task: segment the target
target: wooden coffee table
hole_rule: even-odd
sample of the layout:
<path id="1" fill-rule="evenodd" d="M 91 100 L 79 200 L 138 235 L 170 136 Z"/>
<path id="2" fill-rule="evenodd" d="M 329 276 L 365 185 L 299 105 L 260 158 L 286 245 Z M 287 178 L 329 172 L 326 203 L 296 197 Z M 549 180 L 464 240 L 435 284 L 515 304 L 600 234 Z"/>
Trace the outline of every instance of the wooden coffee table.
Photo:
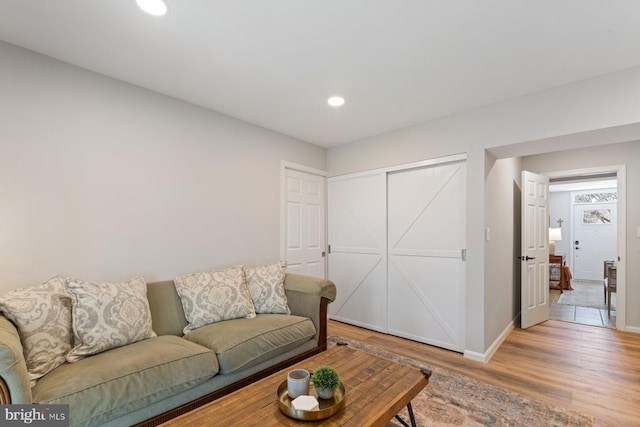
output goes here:
<path id="1" fill-rule="evenodd" d="M 410 402 L 428 383 L 431 372 L 393 362 L 346 345 L 339 345 L 332 348 L 223 397 L 162 424 L 163 427 L 177 426 L 210 426 L 214 425 L 227 426 L 299 426 L 303 425 L 342 426 L 384 426 L 406 405 L 409 409 L 411 423 L 415 426 Z M 278 406 L 277 388 L 286 378 L 286 374 L 290 369 L 300 368 L 312 371 L 323 364 L 334 367 L 338 372 L 345 389 L 345 406 L 333 416 L 321 421 L 302 421 L 290 418 L 282 413 Z"/>

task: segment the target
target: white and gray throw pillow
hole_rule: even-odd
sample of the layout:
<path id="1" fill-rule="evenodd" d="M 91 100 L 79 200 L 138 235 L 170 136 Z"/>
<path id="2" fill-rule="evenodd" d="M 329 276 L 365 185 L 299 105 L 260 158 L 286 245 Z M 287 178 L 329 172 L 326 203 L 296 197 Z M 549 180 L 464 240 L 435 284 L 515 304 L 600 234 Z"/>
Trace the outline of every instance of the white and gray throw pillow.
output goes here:
<path id="1" fill-rule="evenodd" d="M 285 292 L 284 285 L 286 261 L 277 261 L 266 265 L 252 268 L 245 268 L 245 273 L 248 288 L 257 313 L 291 314 Z"/>
<path id="2" fill-rule="evenodd" d="M 16 325 L 22 344 L 31 386 L 32 388 L 38 379 L 65 362 L 67 354 L 71 350 L 73 341 L 71 313 L 71 298 L 65 288 L 65 278 L 57 276 L 46 281 L 38 287 L 12 290 L 0 299 L 0 311 Z"/>
<path id="3" fill-rule="evenodd" d="M 239 266 L 212 271 L 188 274 L 177 276 L 174 280 L 177 292 L 181 300 L 188 324 L 184 329 L 185 334 L 203 326 L 225 320 L 240 318 L 251 318 L 256 316 L 256 312 L 246 285 L 243 268 Z"/>
<path id="4" fill-rule="evenodd" d="M 151 315 L 147 298 L 147 286 L 144 278 L 140 276 L 127 282 L 117 283 L 92 283 L 71 279 L 67 279 L 66 286 L 72 297 L 72 321 L 75 345 L 67 356 L 67 362 L 75 362 L 87 356 L 156 336 L 152 328 Z"/>

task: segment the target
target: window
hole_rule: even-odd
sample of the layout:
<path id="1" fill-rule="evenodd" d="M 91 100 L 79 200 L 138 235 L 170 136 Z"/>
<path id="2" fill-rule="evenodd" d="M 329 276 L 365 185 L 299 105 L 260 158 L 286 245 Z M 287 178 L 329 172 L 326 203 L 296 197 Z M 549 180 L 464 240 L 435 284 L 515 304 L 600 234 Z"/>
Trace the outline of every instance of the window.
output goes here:
<path id="1" fill-rule="evenodd" d="M 588 193 L 575 195 L 575 203 L 596 203 L 613 202 L 617 202 L 617 192 L 606 192 L 604 193 Z"/>
<path id="2" fill-rule="evenodd" d="M 582 224 L 611 224 L 611 209 L 592 209 L 590 210 L 584 210 L 582 217 Z"/>

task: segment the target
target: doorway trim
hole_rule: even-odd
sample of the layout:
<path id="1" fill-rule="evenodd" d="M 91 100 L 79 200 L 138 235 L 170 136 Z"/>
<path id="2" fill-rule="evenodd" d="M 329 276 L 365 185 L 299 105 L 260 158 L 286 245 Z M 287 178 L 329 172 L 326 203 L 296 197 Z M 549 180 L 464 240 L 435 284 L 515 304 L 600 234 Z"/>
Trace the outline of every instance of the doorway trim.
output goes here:
<path id="1" fill-rule="evenodd" d="M 287 169 L 310 174 L 320 176 L 325 179 L 324 192 L 324 222 L 323 226 L 324 230 L 324 234 L 325 250 L 328 236 L 327 233 L 327 189 L 326 180 L 328 175 L 327 171 L 315 168 L 289 161 L 281 160 L 280 171 L 280 260 L 286 259 L 287 216 L 286 218 L 287 203 L 286 184 L 287 184 L 286 175 Z M 324 273 L 324 278 L 327 278 L 327 272 L 328 264 L 325 260 Z"/>
<path id="2" fill-rule="evenodd" d="M 611 173 L 616 173 L 618 193 L 617 209 L 618 213 L 617 235 L 618 274 L 617 285 L 617 298 L 618 306 L 616 312 L 616 330 L 629 331 L 626 324 L 626 216 L 626 165 L 616 165 L 550 172 L 541 173 L 550 178 L 562 178 L 586 176 Z M 634 332 L 637 332 L 634 327 Z"/>

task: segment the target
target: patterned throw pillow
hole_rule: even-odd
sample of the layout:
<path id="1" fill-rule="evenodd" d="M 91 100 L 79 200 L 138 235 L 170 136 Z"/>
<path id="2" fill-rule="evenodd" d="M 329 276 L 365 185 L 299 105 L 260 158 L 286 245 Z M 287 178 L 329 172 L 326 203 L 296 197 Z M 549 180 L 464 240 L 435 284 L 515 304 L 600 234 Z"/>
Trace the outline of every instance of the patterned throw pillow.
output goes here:
<path id="1" fill-rule="evenodd" d="M 65 362 L 67 354 L 72 348 L 73 337 L 71 325 L 71 298 L 65 289 L 65 279 L 57 276 L 45 281 L 41 286 L 25 289 L 13 290 L 0 299 L 0 311 L 16 325 L 20 336 L 30 380 L 32 388 L 38 379 Z"/>
<path id="2" fill-rule="evenodd" d="M 186 318 L 189 323 L 184 329 L 185 334 L 203 326 L 225 320 L 240 318 L 251 318 L 257 316 L 246 283 L 243 268 L 240 266 L 207 272 L 196 273 L 177 276 L 174 280 L 175 286 L 183 306 Z"/>
<path id="3" fill-rule="evenodd" d="M 67 356 L 67 362 L 75 362 L 87 356 L 156 336 L 152 328 L 151 315 L 147 298 L 147 286 L 144 278 L 140 276 L 126 282 L 113 284 L 109 283 L 93 283 L 80 281 L 73 279 L 68 279 L 66 285 L 68 291 L 72 297 L 72 321 L 75 345 Z"/>
<path id="4" fill-rule="evenodd" d="M 286 261 L 279 261 L 253 268 L 246 268 L 245 271 L 247 285 L 257 313 L 291 314 L 290 313 L 284 287 Z"/>

